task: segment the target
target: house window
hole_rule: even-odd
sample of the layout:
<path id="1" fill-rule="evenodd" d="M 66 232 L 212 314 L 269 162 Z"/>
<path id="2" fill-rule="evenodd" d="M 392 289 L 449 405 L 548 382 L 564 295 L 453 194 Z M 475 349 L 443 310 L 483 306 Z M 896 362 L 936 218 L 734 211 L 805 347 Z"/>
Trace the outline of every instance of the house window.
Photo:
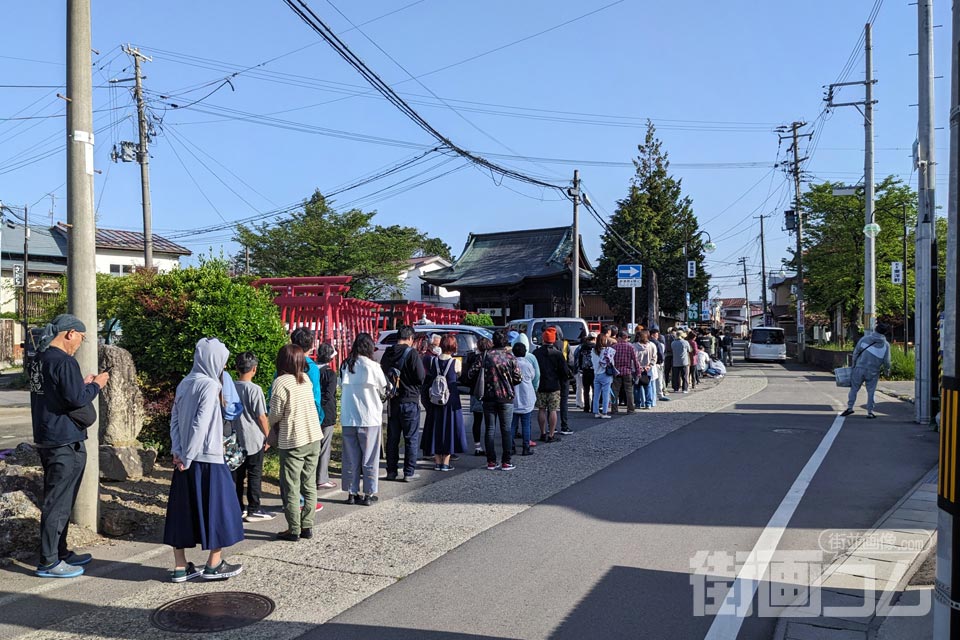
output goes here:
<path id="1" fill-rule="evenodd" d="M 130 265 L 110 264 L 110 274 L 116 276 L 127 275 L 133 273 L 134 265 Z"/>
<path id="2" fill-rule="evenodd" d="M 428 283 L 423 283 L 421 286 L 421 296 L 425 298 L 430 297 L 439 297 L 439 287 Z"/>

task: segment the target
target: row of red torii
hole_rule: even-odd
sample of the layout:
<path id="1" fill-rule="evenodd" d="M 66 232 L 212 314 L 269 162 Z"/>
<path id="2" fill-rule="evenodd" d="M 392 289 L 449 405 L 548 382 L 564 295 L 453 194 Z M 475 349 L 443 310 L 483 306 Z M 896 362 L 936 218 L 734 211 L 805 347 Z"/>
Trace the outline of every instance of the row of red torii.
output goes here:
<path id="1" fill-rule="evenodd" d="M 362 332 L 370 333 L 376 339 L 380 331 L 395 328 L 401 325 L 428 322 L 434 324 L 460 324 L 468 312 L 414 301 L 376 302 L 345 297 L 350 289 L 351 276 L 315 276 L 305 277 L 262 278 L 253 282 L 254 286 L 270 286 L 275 294 L 274 303 L 280 308 L 281 320 L 289 330 L 305 326 L 314 330 L 317 341 L 333 345 L 341 360 L 346 356 L 355 337 Z"/>

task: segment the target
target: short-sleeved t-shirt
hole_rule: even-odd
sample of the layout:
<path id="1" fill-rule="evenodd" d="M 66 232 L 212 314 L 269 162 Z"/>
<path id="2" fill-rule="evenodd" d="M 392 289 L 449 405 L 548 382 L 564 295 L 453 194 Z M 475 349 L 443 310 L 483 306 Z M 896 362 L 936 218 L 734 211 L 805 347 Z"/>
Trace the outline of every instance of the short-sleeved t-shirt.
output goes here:
<path id="1" fill-rule="evenodd" d="M 235 385 L 237 393 L 243 406 L 243 411 L 233 422 L 240 446 L 249 454 L 255 454 L 263 448 L 265 437 L 260 427 L 259 416 L 268 415 L 265 399 L 262 389 L 255 383 L 236 380 Z"/>

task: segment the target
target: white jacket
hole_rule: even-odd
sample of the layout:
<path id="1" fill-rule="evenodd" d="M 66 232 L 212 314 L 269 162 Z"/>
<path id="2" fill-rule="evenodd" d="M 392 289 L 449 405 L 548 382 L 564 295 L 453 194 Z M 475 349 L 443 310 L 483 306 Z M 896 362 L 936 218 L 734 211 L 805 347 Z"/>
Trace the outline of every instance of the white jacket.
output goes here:
<path id="1" fill-rule="evenodd" d="M 352 374 L 345 362 L 340 368 L 341 402 L 340 422 L 343 427 L 373 427 L 382 425 L 383 403 L 382 397 L 386 391 L 387 383 L 380 364 L 361 355 L 355 365 L 355 370 Z"/>

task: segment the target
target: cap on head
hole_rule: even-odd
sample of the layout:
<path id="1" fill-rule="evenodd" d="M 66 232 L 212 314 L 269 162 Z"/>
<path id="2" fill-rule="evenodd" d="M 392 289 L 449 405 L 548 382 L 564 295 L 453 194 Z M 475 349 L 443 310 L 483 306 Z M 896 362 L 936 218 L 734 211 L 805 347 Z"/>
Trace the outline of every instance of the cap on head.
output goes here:
<path id="1" fill-rule="evenodd" d="M 516 331 L 510 331 L 507 335 L 508 340 L 511 345 L 515 343 L 519 338 L 520 334 Z"/>
<path id="2" fill-rule="evenodd" d="M 548 344 L 552 344 L 556 342 L 557 330 L 553 327 L 549 327 L 543 330 L 541 339 L 543 343 Z"/>

